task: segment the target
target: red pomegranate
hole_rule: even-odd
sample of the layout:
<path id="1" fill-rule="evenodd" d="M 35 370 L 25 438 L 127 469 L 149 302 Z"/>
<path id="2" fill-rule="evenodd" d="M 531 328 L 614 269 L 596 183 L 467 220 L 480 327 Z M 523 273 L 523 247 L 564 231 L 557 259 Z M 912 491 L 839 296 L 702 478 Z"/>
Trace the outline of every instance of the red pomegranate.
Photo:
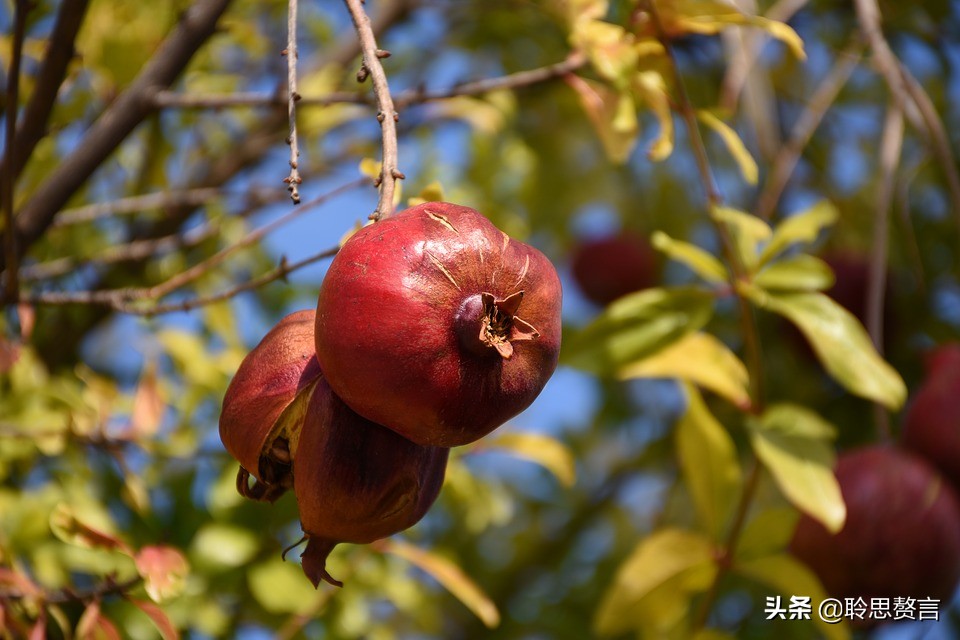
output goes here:
<path id="1" fill-rule="evenodd" d="M 322 379 L 314 389 L 307 411 L 294 461 L 294 488 L 303 529 L 309 541 L 302 555 L 303 570 L 316 587 L 321 580 L 342 587 L 326 570 L 326 557 L 339 542 L 368 543 L 409 528 L 422 518 L 437 497 L 442 486 L 449 449 L 416 445 L 392 431 L 362 418 L 345 405 Z"/>
<path id="2" fill-rule="evenodd" d="M 834 536 L 807 515 L 800 519 L 791 544 L 791 551 L 816 572 L 829 594 L 836 598 L 861 597 L 869 604 L 871 598 L 911 597 L 949 599 L 960 579 L 960 503 L 951 488 L 932 467 L 919 457 L 898 448 L 874 445 L 845 453 L 838 460 L 836 473 L 847 508 L 847 520 L 842 530 Z"/>
<path id="3" fill-rule="evenodd" d="M 542 252 L 508 237 L 474 209 L 447 203 L 427 202 L 361 229 L 344 244 L 330 267 L 320 290 L 316 321 L 316 351 L 325 377 L 336 394 L 361 416 L 388 427 L 418 444 L 449 447 L 470 443 L 482 437 L 531 404 L 557 366 L 560 343 L 561 284 L 554 268 Z"/>
<path id="4" fill-rule="evenodd" d="M 655 251 L 644 237 L 627 231 L 615 235 L 589 240 L 574 249 L 571 266 L 574 279 L 586 297 L 597 305 L 604 306 L 627 294 L 655 286 L 657 279 L 657 265 Z"/>
<path id="5" fill-rule="evenodd" d="M 298 419 L 284 420 L 280 419 L 299 393 L 320 377 L 320 368 L 315 355 L 313 335 L 315 310 L 303 310 L 284 317 L 243 360 L 224 397 L 219 424 L 219 433 L 224 446 L 241 464 L 237 485 L 239 492 L 246 497 L 261 500 L 274 501 L 292 485 L 290 466 L 300 424 Z M 259 483 L 251 487 L 248 480 L 251 473 Z"/>
<path id="6" fill-rule="evenodd" d="M 933 464 L 956 488 L 960 488 L 960 344 L 953 343 L 939 347 L 927 359 L 927 377 L 914 395 L 904 418 L 902 436 L 903 445 L 921 455 Z"/>

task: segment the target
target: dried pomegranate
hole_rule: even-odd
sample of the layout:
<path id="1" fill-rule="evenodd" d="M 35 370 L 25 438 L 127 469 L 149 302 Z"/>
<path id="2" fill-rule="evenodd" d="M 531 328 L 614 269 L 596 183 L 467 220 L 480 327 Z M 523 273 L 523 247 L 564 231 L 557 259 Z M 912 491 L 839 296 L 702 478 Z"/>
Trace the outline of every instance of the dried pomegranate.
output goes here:
<path id="1" fill-rule="evenodd" d="M 255 499 L 273 501 L 292 485 L 291 463 L 299 432 L 306 396 L 295 402 L 298 395 L 320 377 L 320 369 L 314 351 L 313 333 L 315 310 L 303 310 L 284 317 L 244 359 L 225 393 L 219 424 L 220 437 L 226 448 L 241 464 L 237 480 L 238 491 L 244 496 Z M 258 482 L 252 488 L 249 483 L 251 473 Z"/>
<path id="2" fill-rule="evenodd" d="M 543 254 L 528 245 L 512 240 L 474 209 L 446 203 L 428 202 L 361 229 L 346 242 L 332 263 L 319 293 L 316 326 L 316 348 L 323 372 L 334 392 L 363 417 L 388 427 L 418 444 L 449 447 L 470 443 L 482 437 L 531 404 L 556 368 L 560 343 L 561 284 L 553 266 Z"/>
<path id="3" fill-rule="evenodd" d="M 449 449 L 416 445 L 388 429 L 364 419 L 344 404 L 321 378 L 315 387 L 309 402 L 294 462 L 294 488 L 303 529 L 309 542 L 301 557 L 305 573 L 316 587 L 321 579 L 339 587 L 343 584 L 330 576 L 325 567 L 327 556 L 339 542 L 368 543 L 409 528 L 423 517 L 438 495 L 443 481 Z"/>

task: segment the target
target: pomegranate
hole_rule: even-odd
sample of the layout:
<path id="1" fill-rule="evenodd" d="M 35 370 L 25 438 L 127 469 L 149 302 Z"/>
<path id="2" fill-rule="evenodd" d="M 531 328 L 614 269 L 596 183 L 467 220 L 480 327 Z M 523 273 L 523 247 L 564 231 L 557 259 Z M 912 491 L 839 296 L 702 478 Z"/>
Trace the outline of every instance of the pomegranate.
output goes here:
<path id="1" fill-rule="evenodd" d="M 869 604 L 871 598 L 915 597 L 949 599 L 960 579 L 960 502 L 949 485 L 921 458 L 898 448 L 874 445 L 849 452 L 839 456 L 836 473 L 847 508 L 847 520 L 842 530 L 834 536 L 807 515 L 800 518 L 790 549 L 817 573 L 827 591 L 836 598 L 861 597 Z M 876 620 L 856 620 L 864 625 Z"/>
<path id="2" fill-rule="evenodd" d="M 904 417 L 902 437 L 903 445 L 928 459 L 956 488 L 960 488 L 960 344 L 948 344 L 938 348 L 927 358 L 927 377 L 916 392 Z"/>
<path id="3" fill-rule="evenodd" d="M 619 234 L 585 241 L 574 249 L 571 266 L 574 279 L 585 296 L 597 305 L 604 306 L 627 294 L 654 286 L 657 280 L 656 253 L 645 238 L 634 233 L 623 232 Z"/>
<path id="4" fill-rule="evenodd" d="M 482 437 L 531 404 L 557 366 L 560 343 L 561 284 L 554 268 L 542 252 L 508 237 L 474 209 L 447 203 L 427 202 L 359 230 L 344 245 L 331 264 L 320 291 L 316 319 L 316 350 L 326 381 L 350 408 L 369 420 L 390 428 L 418 444 L 448 447 L 467 444 Z"/>
<path id="5" fill-rule="evenodd" d="M 449 449 L 416 445 L 388 429 L 362 418 L 342 402 L 322 379 L 315 387 L 309 403 L 294 462 L 294 488 L 303 529 L 308 541 L 301 558 L 304 572 L 316 587 L 321 579 L 337 586 L 343 586 L 326 571 L 326 557 L 339 542 L 368 543 L 409 528 L 421 519 L 438 496 L 443 481 Z"/>
<path id="6" fill-rule="evenodd" d="M 241 464 L 237 480 L 238 491 L 246 497 L 259 500 L 274 501 L 292 486 L 291 463 L 296 445 L 306 397 L 301 393 L 320 377 L 320 368 L 315 355 L 313 341 L 315 310 L 302 310 L 284 317 L 243 360 L 224 397 L 219 426 L 220 438 L 227 449 Z M 252 488 L 248 480 L 251 473 L 258 482 Z M 293 402 L 301 394 L 299 402 Z"/>

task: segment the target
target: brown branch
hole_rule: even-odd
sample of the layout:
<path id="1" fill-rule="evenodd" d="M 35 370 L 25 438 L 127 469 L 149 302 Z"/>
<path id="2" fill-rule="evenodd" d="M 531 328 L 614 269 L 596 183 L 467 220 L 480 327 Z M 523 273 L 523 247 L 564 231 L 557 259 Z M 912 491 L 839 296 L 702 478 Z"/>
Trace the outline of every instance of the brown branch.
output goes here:
<path id="1" fill-rule="evenodd" d="M 78 32 L 83 22 L 89 0 L 64 0 L 60 4 L 54 25 L 50 34 L 42 65 L 36 79 L 31 96 L 23 111 L 16 133 L 17 143 L 10 162 L 14 177 L 19 176 L 38 143 L 45 136 L 50 115 L 56 103 L 57 95 L 66 75 L 70 63 L 75 55 L 74 43 Z"/>
<path id="2" fill-rule="evenodd" d="M 16 300 L 19 294 L 19 277 L 18 250 L 14 222 L 14 192 L 16 180 L 16 173 L 13 161 L 16 146 L 16 126 L 19 103 L 19 86 L 23 43 L 25 38 L 27 13 L 32 9 L 29 0 L 16 0 L 11 59 L 7 79 L 7 98 L 5 117 L 5 137 L 4 164 L 0 188 L 4 218 L 4 256 L 9 267 L 4 284 L 4 298 L 11 301 Z"/>
<path id="3" fill-rule="evenodd" d="M 379 181 L 380 192 L 377 207 L 370 218 L 377 220 L 393 213 L 394 207 L 394 196 L 397 181 L 405 176 L 398 169 L 397 121 L 399 120 L 380 59 L 388 57 L 390 52 L 379 50 L 369 17 L 363 9 L 362 0 L 345 0 L 347 6 L 356 29 L 362 52 L 363 62 L 357 77 L 361 81 L 370 75 L 379 111 L 376 117 L 381 124 L 382 142 L 382 160 Z"/>
<path id="4" fill-rule="evenodd" d="M 302 181 L 299 171 L 299 150 L 296 120 L 296 104 L 300 97 L 297 91 L 297 70 L 298 54 L 296 28 L 297 24 L 298 0 L 288 0 L 288 42 L 284 54 L 287 58 L 288 70 L 288 80 L 287 103 L 289 127 L 289 134 L 287 141 L 290 148 L 290 174 L 283 180 L 287 184 L 291 199 L 294 204 L 300 204 L 299 185 Z"/>
<path id="5" fill-rule="evenodd" d="M 52 223 L 57 213 L 106 159 L 152 110 L 152 95 L 160 88 L 169 86 L 177 78 L 196 52 L 214 32 L 217 21 L 229 4 L 231 0 L 201 0 L 188 8 L 178 24 L 132 83 L 93 124 L 73 152 L 57 166 L 19 213 L 16 227 L 17 241 L 22 253 L 35 242 Z"/>
<path id="6" fill-rule="evenodd" d="M 780 149 L 773 161 L 771 170 L 755 207 L 755 215 L 765 220 L 769 220 L 796 166 L 803 151 L 821 122 L 826 112 L 833 103 L 860 62 L 862 46 L 858 41 L 850 45 L 840 54 L 836 63 L 829 73 L 818 85 L 805 109 L 794 125 L 789 138 Z"/>

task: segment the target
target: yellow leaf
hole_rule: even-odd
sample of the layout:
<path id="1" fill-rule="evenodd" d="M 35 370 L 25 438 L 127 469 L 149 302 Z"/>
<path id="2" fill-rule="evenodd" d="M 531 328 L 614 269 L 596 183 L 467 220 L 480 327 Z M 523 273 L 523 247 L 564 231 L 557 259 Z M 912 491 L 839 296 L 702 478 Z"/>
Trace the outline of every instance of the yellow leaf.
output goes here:
<path id="1" fill-rule="evenodd" d="M 690 333 L 652 355 L 622 368 L 619 375 L 620 379 L 643 378 L 678 378 L 698 385 L 722 396 L 740 408 L 750 407 L 750 399 L 748 390 L 749 378 L 746 367 L 733 352 L 713 336 L 705 333 Z"/>
<path id="2" fill-rule="evenodd" d="M 697 116 L 700 121 L 719 135 L 739 167 L 744 180 L 751 185 L 756 185 L 758 180 L 758 165 L 735 130 L 710 112 L 703 110 L 697 110 Z"/>
<path id="3" fill-rule="evenodd" d="M 816 240 L 819 234 L 823 229 L 833 225 L 839 217 L 839 213 L 836 207 L 826 199 L 817 203 L 805 211 L 792 215 L 781 222 L 774 230 L 769 242 L 762 252 L 759 260 L 760 264 L 764 264 L 792 245 L 798 243 L 810 243 Z"/>
<path id="4" fill-rule="evenodd" d="M 433 181 L 422 189 L 418 196 L 412 197 L 408 199 L 408 207 L 416 206 L 425 202 L 439 202 L 444 201 L 444 191 L 440 181 Z"/>
<path id="5" fill-rule="evenodd" d="M 134 395 L 130 426 L 130 430 L 135 438 L 147 438 L 155 436 L 166 406 L 160 392 L 156 371 L 156 366 L 154 362 L 149 362 L 144 368 Z"/>
<path id="6" fill-rule="evenodd" d="M 625 93 L 618 93 L 601 83 L 572 75 L 566 78 L 567 84 L 577 93 L 583 108 L 599 138 L 610 161 L 620 165 L 628 160 L 635 146 L 639 128 L 633 103 L 629 95 Z"/>
<path id="7" fill-rule="evenodd" d="M 675 260 L 684 264 L 705 280 L 715 284 L 725 284 L 728 280 L 728 273 L 723 264 L 711 254 L 697 246 L 683 241 L 676 240 L 661 231 L 656 231 L 651 238 L 653 246 Z"/>
<path id="8" fill-rule="evenodd" d="M 372 158 L 364 157 L 359 164 L 359 170 L 362 175 L 366 176 L 375 181 L 380 178 L 382 163 Z"/>
<path id="9" fill-rule="evenodd" d="M 775 262 L 762 268 L 753 279 L 754 284 L 766 290 L 801 291 L 821 291 L 829 289 L 835 282 L 834 273 L 828 264 L 819 258 L 805 254 L 799 254 Z"/>
<path id="10" fill-rule="evenodd" d="M 638 56 L 633 35 L 620 26 L 599 20 L 583 20 L 576 24 L 570 38 L 574 48 L 584 52 L 599 75 L 621 88 L 625 87 L 630 74 L 636 68 Z"/>
<path id="11" fill-rule="evenodd" d="M 667 158 L 672 152 L 674 144 L 674 133 L 672 113 L 667 85 L 661 73 L 653 70 L 638 71 L 633 77 L 633 86 L 635 91 L 647 104 L 653 112 L 660 126 L 659 134 L 648 152 L 648 157 L 654 161 L 661 161 Z"/>
<path id="12" fill-rule="evenodd" d="M 542 466 L 552 473 L 564 486 L 569 487 L 574 484 L 576 476 L 575 459 L 569 448 L 556 439 L 546 435 L 530 433 L 504 433 L 491 438 L 484 444 L 484 448 L 499 448 L 512 455 L 532 461 Z"/>
<path id="13" fill-rule="evenodd" d="M 768 224 L 756 216 L 728 207 L 717 206 L 712 209 L 711 214 L 715 220 L 726 225 L 732 232 L 736 243 L 740 259 L 747 268 L 752 269 L 757 263 L 759 243 L 769 240 L 772 234 L 772 230 Z"/>
<path id="14" fill-rule="evenodd" d="M 460 120 L 471 126 L 474 130 L 487 135 L 495 135 L 502 131 L 507 121 L 505 114 L 498 106 L 485 99 L 467 96 L 456 96 L 432 103 L 431 112 L 436 117 Z"/>
<path id="15" fill-rule="evenodd" d="M 795 508 L 787 506 L 766 508 L 755 515 L 747 522 L 737 543 L 736 552 L 736 558 L 749 558 L 781 551 L 786 548 L 792 537 L 799 515 Z"/>
<path id="16" fill-rule="evenodd" d="M 499 626 L 500 616 L 496 606 L 474 581 L 469 578 L 456 564 L 443 557 L 400 540 L 382 540 L 382 548 L 386 551 L 402 558 L 415 565 L 433 577 L 456 597 L 483 622 L 488 629 Z"/>
<path id="17" fill-rule="evenodd" d="M 706 530 L 718 541 L 723 537 L 730 514 L 740 494 L 742 481 L 736 448 L 730 435 L 709 411 L 698 391 L 690 385 L 683 385 L 687 401 L 687 410 L 675 427 L 676 448 L 685 483 L 691 495 L 698 515 Z"/>

